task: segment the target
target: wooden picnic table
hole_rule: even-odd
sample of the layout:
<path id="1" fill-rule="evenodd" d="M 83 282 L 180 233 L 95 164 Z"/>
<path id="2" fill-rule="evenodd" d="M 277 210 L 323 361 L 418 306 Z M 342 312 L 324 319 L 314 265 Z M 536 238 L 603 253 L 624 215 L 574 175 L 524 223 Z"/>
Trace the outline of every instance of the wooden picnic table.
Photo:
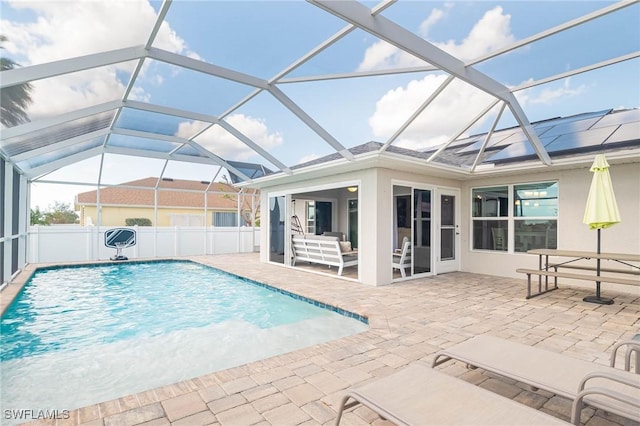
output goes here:
<path id="1" fill-rule="evenodd" d="M 527 253 L 539 256 L 538 270 L 520 268 L 515 271 L 527 274 L 528 282 L 527 299 L 540 295 L 558 288 L 557 283 L 557 277 L 580 280 L 595 281 L 598 286 L 603 282 L 627 285 L 640 285 L 640 266 L 632 263 L 640 263 L 640 254 L 598 252 L 570 250 L 544 249 L 535 249 L 527 251 Z M 600 260 L 609 260 L 628 267 L 626 268 L 618 268 L 600 267 Z M 531 275 L 538 275 L 538 292 L 534 294 L 531 293 Z M 595 274 L 575 273 L 562 271 L 558 271 L 559 268 L 568 269 L 574 269 L 595 272 Z M 576 262 L 593 259 L 598 261 L 597 267 Z M 550 257 L 563 258 L 565 259 L 552 263 L 548 262 Z M 627 274 L 635 277 L 629 278 L 609 274 Z M 553 287 L 549 287 L 549 276 L 554 277 Z M 544 291 L 542 285 L 544 275 Z M 602 275 L 603 271 L 607 275 Z"/>

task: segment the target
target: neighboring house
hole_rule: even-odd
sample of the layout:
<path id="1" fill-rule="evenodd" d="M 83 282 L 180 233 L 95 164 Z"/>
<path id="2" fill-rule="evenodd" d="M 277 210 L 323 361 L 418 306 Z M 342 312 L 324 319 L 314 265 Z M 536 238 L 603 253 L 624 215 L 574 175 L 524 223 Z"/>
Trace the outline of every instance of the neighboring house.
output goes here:
<path id="1" fill-rule="evenodd" d="M 392 255 L 406 236 L 412 243 L 412 264 L 407 277 L 420 277 L 454 271 L 464 271 L 499 276 L 525 278 L 514 271 L 520 267 L 536 267 L 538 258 L 525 252 L 537 248 L 555 248 L 567 250 L 596 250 L 596 233 L 582 222 L 588 193 L 593 175 L 589 170 L 596 154 L 605 154 L 611 166 L 610 173 L 623 222 L 602 231 L 602 252 L 640 254 L 640 109 L 618 111 L 608 110 L 531 123 L 551 159 L 551 165 L 544 165 L 519 127 L 459 139 L 428 151 L 416 151 L 377 142 L 370 142 L 350 149 L 352 160 L 335 153 L 295 167 L 295 174 L 276 173 L 257 179 L 246 186 L 262 190 L 262 211 L 269 211 L 261 237 L 261 261 L 291 266 L 292 252 L 290 235 L 294 233 L 319 234 L 326 232 L 341 232 L 358 250 L 357 280 L 370 285 L 384 285 L 402 279 L 392 267 Z"/>
<path id="2" fill-rule="evenodd" d="M 165 178 L 159 181 L 154 176 L 124 183 L 120 185 L 102 188 L 99 192 L 99 201 L 101 208 L 101 219 L 97 214 L 98 190 L 90 191 L 78 194 L 75 201 L 75 209 L 80 212 L 80 225 L 126 226 L 127 219 L 148 219 L 153 226 L 252 226 L 252 213 L 258 209 L 259 197 L 252 201 L 254 190 L 246 190 L 239 194 L 239 189 L 229 184 L 218 182 L 213 183 Z M 157 212 L 154 208 L 157 193 Z"/>

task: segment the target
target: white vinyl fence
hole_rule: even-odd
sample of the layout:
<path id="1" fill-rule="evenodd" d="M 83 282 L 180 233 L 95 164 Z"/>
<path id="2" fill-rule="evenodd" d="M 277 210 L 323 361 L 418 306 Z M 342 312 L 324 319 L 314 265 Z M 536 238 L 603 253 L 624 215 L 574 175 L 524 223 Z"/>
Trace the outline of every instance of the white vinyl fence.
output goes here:
<path id="1" fill-rule="evenodd" d="M 260 228 L 242 227 L 135 227 L 125 227 L 136 231 L 136 245 L 122 250 L 122 254 L 130 259 L 230 253 L 238 253 L 259 251 Z M 63 225 L 41 226 L 37 225 L 29 227 L 27 262 L 34 263 L 105 260 L 116 254 L 116 249 L 105 247 L 104 240 L 104 232 L 115 227 L 103 227 L 72 225 Z"/>

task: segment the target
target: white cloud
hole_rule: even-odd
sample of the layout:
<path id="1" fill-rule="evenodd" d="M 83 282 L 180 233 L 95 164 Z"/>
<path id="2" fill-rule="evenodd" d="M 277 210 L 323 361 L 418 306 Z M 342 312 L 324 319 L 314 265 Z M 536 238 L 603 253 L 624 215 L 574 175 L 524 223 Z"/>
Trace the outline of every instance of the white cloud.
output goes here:
<path id="1" fill-rule="evenodd" d="M 108 1 L 44 1 L 34 2 L 8 1 L 9 6 L 18 9 L 30 9 L 38 18 L 28 22 L 13 22 L 2 19 L 3 32 L 10 40 L 4 47 L 24 66 L 44 63 L 127 47 L 145 44 L 157 17 L 148 1 L 129 1 L 113 0 Z M 29 111 L 31 118 L 56 114 L 120 98 L 137 61 L 122 63 L 65 76 L 34 82 L 33 101 Z M 166 50 L 197 56 L 192 52 L 188 52 L 185 43 L 165 22 L 158 33 L 154 45 Z M 134 98 L 148 100 L 149 96 L 138 89 Z M 147 76 L 158 84 L 163 83 L 160 75 Z"/>
<path id="2" fill-rule="evenodd" d="M 550 104 L 559 99 L 565 99 L 568 97 L 574 97 L 583 94 L 587 89 L 586 85 L 581 85 L 575 88 L 571 88 L 570 79 L 567 78 L 561 86 L 554 89 L 548 88 L 544 88 L 537 96 L 528 98 L 528 102 L 532 104 Z"/>
<path id="3" fill-rule="evenodd" d="M 428 18 L 420 24 L 419 32 L 422 37 L 426 39 L 432 26 L 433 26 L 440 21 L 445 17 L 445 11 L 441 9 L 434 8 L 431 12 Z M 452 4 L 448 4 L 444 6 L 451 9 Z"/>
<path id="4" fill-rule="evenodd" d="M 462 128 L 474 116 L 491 102 L 491 97 L 485 93 L 456 79 L 445 90 L 400 136 L 393 145 L 413 149 L 418 149 L 439 144 L 447 141 L 451 136 Z M 390 91 L 377 102 L 375 113 L 369 118 L 369 124 L 375 137 L 384 141 L 396 131 L 417 109 L 425 100 L 447 78 L 442 75 L 438 76 L 430 75 L 421 80 L 414 80 L 406 87 L 401 87 Z"/>
<path id="5" fill-rule="evenodd" d="M 219 126 L 213 126 L 193 140 L 216 155 L 229 160 L 248 161 L 257 154 L 249 147 L 237 139 Z M 234 114 L 225 119 L 228 123 L 268 152 L 283 143 L 283 136 L 278 132 L 269 133 L 265 120 L 252 117 L 241 114 Z M 179 133 L 183 137 L 189 137 L 196 133 L 199 123 L 184 123 L 180 127 Z"/>
<path id="6" fill-rule="evenodd" d="M 455 80 L 400 136 L 394 145 L 414 149 L 418 149 L 439 144 L 446 141 L 468 123 L 471 119 L 491 102 L 490 96 L 459 80 Z M 392 135 L 416 110 L 445 79 L 445 75 L 429 75 L 420 80 L 413 80 L 408 85 L 391 90 L 377 102 L 374 114 L 369 119 L 369 124 L 375 137 L 383 141 Z M 442 43 L 433 42 L 433 44 L 462 60 L 467 60 L 480 56 L 514 42 L 510 27 L 510 16 L 503 13 L 502 7 L 495 7 L 487 12 L 472 28 L 466 38 L 459 43 L 453 40 Z M 358 70 L 382 69 L 392 67 L 416 66 L 424 63 L 417 59 L 384 42 L 379 42 L 369 48 Z M 420 27 L 421 33 L 426 35 L 431 27 L 445 17 L 445 11 L 434 9 Z"/>
<path id="7" fill-rule="evenodd" d="M 469 34 L 461 43 L 457 43 L 453 40 L 450 40 L 445 43 L 435 43 L 435 45 L 452 55 L 464 61 L 471 60 L 496 50 L 513 43 L 515 40 L 510 27 L 511 15 L 503 13 L 502 7 L 498 6 L 486 12 L 480 20 L 474 25 Z"/>

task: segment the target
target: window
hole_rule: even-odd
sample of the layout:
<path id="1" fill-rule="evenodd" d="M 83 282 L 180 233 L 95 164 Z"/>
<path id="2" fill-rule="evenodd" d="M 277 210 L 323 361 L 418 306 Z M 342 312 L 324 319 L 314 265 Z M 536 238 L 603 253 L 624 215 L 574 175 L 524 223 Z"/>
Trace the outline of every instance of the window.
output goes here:
<path id="1" fill-rule="evenodd" d="M 473 244 L 473 249 L 486 250 L 507 251 L 508 247 L 508 198 L 509 190 L 508 186 L 499 186 L 501 187 L 480 188 L 472 190 Z"/>
<path id="2" fill-rule="evenodd" d="M 483 250 L 508 251 L 510 241 L 515 252 L 525 252 L 532 249 L 543 248 L 557 248 L 558 186 L 558 182 L 541 182 L 524 184 L 479 188 L 472 189 L 472 243 L 473 249 Z M 508 209 L 511 204 L 513 209 Z"/>
<path id="3" fill-rule="evenodd" d="M 557 224 L 558 202 L 558 182 L 545 182 L 531 184 L 515 185 L 513 190 L 514 208 L 514 248 L 516 252 L 525 252 L 532 249 L 544 248 L 557 249 Z"/>
<path id="4" fill-rule="evenodd" d="M 235 212 L 213 212 L 213 226 L 222 227 L 234 227 L 238 226 L 238 214 Z"/>
<path id="5" fill-rule="evenodd" d="M 193 214 L 170 214 L 170 226 L 178 226 L 182 227 L 197 226 L 201 227 L 204 223 L 204 218 L 202 214 L 197 215 Z"/>

